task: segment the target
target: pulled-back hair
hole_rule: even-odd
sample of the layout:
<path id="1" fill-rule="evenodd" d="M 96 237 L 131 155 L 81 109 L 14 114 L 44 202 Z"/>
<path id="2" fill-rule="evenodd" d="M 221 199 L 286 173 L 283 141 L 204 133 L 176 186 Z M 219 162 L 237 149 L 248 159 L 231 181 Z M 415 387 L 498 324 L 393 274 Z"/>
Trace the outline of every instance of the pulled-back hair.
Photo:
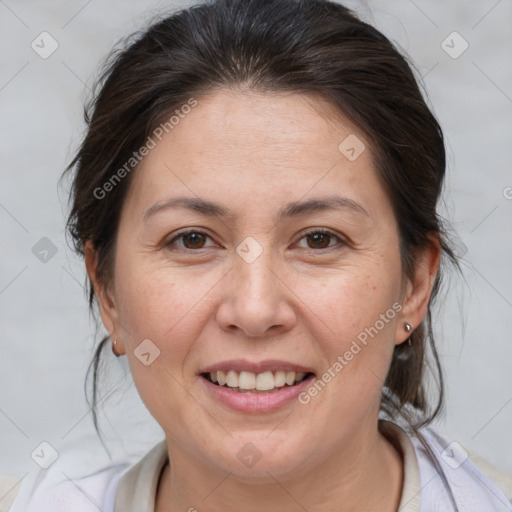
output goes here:
<path id="1" fill-rule="evenodd" d="M 409 63 L 384 35 L 340 4 L 325 0 L 218 0 L 199 4 L 160 19 L 110 56 L 85 115 L 88 129 L 80 149 L 66 171 L 74 172 L 68 228 L 77 251 L 83 255 L 85 242 L 91 241 L 98 254 L 97 276 L 105 286 L 112 279 L 115 244 L 121 209 L 136 168 L 99 200 L 95 191 L 111 178 L 145 142 L 155 128 L 189 100 L 215 90 L 239 88 L 261 92 L 290 92 L 319 95 L 356 125 L 370 142 L 376 172 L 392 204 L 398 225 L 403 275 L 412 278 L 417 254 L 431 242 L 429 237 L 437 236 L 443 253 L 442 261 L 457 261 L 449 245 L 436 209 L 445 175 L 445 150 L 442 131 L 424 99 Z M 411 344 L 405 343 L 396 346 L 382 396 L 381 409 L 392 416 L 413 409 L 415 414 L 407 417 L 416 427 L 429 423 L 440 411 L 443 401 L 443 380 L 433 336 L 431 307 L 438 293 L 443 268 L 442 264 L 434 285 L 426 318 L 411 334 Z M 109 339 L 105 336 L 99 343 L 88 371 L 93 373 L 93 418 L 97 429 L 96 409 L 98 368 L 102 352 Z M 427 396 L 425 384 L 426 370 L 430 366 L 435 370 L 438 392 L 435 397 Z M 94 290 L 88 282 L 89 304 L 92 310 L 95 301 Z"/>

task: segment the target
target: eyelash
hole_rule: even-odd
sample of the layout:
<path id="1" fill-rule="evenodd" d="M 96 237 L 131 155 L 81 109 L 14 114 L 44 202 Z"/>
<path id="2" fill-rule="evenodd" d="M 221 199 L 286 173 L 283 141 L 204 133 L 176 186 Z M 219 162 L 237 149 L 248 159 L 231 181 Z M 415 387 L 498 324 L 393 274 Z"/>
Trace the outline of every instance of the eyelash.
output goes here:
<path id="1" fill-rule="evenodd" d="M 165 242 L 164 245 L 168 250 L 176 250 L 171 247 L 177 240 L 182 238 L 190 234 L 198 234 L 206 237 L 211 239 L 210 235 L 205 232 L 198 229 L 189 229 L 179 233 L 175 236 L 168 242 Z M 333 238 L 337 239 L 338 242 L 342 247 L 337 248 L 340 249 L 347 244 L 339 237 L 339 236 L 332 232 L 328 230 L 320 228 L 316 228 L 307 232 L 303 234 L 299 241 L 308 236 L 314 234 L 320 234 L 327 235 Z M 191 249 L 181 247 L 180 250 L 184 252 L 198 252 L 202 250 L 208 248 Z M 320 249 L 305 249 L 316 252 L 328 250 L 332 250 L 336 245 Z"/>

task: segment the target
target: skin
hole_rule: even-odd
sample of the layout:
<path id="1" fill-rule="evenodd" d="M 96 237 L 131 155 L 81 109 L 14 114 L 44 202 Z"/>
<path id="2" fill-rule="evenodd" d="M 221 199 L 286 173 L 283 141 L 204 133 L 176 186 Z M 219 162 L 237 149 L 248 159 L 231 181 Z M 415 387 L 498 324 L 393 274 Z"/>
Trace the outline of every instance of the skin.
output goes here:
<path id="1" fill-rule="evenodd" d="M 370 144 L 352 124 L 324 100 L 314 96 L 221 90 L 196 99 L 200 102 L 145 158 L 136 172 L 121 213 L 112 282 L 105 284 L 96 279 L 97 256 L 89 242 L 86 249 L 86 266 L 99 301 L 103 324 L 117 342 L 117 352 L 126 354 L 139 395 L 165 432 L 171 468 L 165 467 L 158 489 L 155 510 L 202 510 L 215 511 L 254 510 L 307 511 L 397 510 L 404 476 L 401 455 L 378 430 L 379 395 L 391 362 L 393 346 L 407 340 L 404 321 L 415 327 L 424 319 L 439 261 L 439 244 L 434 240 L 419 256 L 413 280 L 404 278 L 400 262 L 398 230 L 390 202 L 374 171 Z M 224 360 L 242 358 L 254 361 L 278 359 L 308 366 L 319 376 L 350 348 L 352 341 L 397 302 L 403 307 L 315 398 L 305 405 L 295 401 L 276 412 L 257 414 L 239 413 L 212 399 L 197 373 L 199 369 Z M 346 209 L 317 211 L 276 222 L 273 217 L 286 204 L 335 194 L 356 201 L 368 214 Z M 198 197 L 220 203 L 233 211 L 233 218 L 221 219 L 181 208 L 163 209 L 143 221 L 144 214 L 151 206 L 176 196 Z M 355 161 L 349 161 L 337 148 L 349 134 L 355 134 L 367 147 Z M 135 356 L 134 351 L 143 339 L 150 339 L 161 350 L 158 358 L 146 367 Z M 249 264 L 236 253 L 237 246 L 249 235 L 263 248 L 260 256 Z M 260 460 L 250 468 L 241 463 L 236 454 L 249 441 L 263 454 Z M 207 238 L 182 237 L 167 245 L 183 227 L 207 232 Z M 320 240 L 304 235 L 315 228 L 325 228 L 334 235 Z"/>

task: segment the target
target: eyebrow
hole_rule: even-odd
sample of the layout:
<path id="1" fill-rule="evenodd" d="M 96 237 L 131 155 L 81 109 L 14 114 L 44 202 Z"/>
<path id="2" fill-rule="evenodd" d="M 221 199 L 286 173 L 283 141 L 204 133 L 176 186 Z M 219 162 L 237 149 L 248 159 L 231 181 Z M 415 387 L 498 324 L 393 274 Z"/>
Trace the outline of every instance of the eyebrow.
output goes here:
<path id="1" fill-rule="evenodd" d="M 276 219 L 278 221 L 283 219 L 296 217 L 313 212 L 331 210 L 341 210 L 346 209 L 369 217 L 369 213 L 358 203 L 353 200 L 346 197 L 336 196 L 328 196 L 309 200 L 302 202 L 290 202 L 278 212 Z M 184 208 L 201 214 L 210 217 L 217 217 L 225 219 L 231 219 L 234 215 L 230 209 L 218 203 L 200 198 L 182 197 L 178 197 L 157 203 L 150 207 L 143 215 L 143 220 L 146 221 L 155 214 L 162 211 L 175 208 Z"/>

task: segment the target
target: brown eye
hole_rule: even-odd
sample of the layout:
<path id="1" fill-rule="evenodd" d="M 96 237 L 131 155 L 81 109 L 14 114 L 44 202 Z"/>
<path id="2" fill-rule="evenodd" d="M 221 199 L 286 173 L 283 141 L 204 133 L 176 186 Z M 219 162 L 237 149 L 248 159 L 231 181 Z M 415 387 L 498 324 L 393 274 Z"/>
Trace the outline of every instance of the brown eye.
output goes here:
<path id="1" fill-rule="evenodd" d="M 202 248 L 205 242 L 205 237 L 202 233 L 196 232 L 187 233 L 182 235 L 181 236 L 184 242 L 185 247 L 189 249 L 195 249 Z"/>
<path id="2" fill-rule="evenodd" d="M 192 230 L 180 233 L 172 239 L 172 240 L 165 244 L 166 248 L 170 250 L 178 249 L 187 250 L 199 250 L 208 247 L 205 246 L 207 238 L 211 238 L 207 234 L 200 231 Z"/>
<path id="3" fill-rule="evenodd" d="M 331 235 L 321 232 L 310 234 L 306 236 L 311 247 L 314 248 L 320 248 L 320 249 L 328 247 L 331 237 Z"/>
<path id="4" fill-rule="evenodd" d="M 318 250 L 331 248 L 337 245 L 344 246 L 343 242 L 338 236 L 331 232 L 317 229 L 317 230 L 308 232 L 303 236 L 301 240 L 306 240 L 307 246 L 304 248 L 311 249 L 316 249 Z"/>

